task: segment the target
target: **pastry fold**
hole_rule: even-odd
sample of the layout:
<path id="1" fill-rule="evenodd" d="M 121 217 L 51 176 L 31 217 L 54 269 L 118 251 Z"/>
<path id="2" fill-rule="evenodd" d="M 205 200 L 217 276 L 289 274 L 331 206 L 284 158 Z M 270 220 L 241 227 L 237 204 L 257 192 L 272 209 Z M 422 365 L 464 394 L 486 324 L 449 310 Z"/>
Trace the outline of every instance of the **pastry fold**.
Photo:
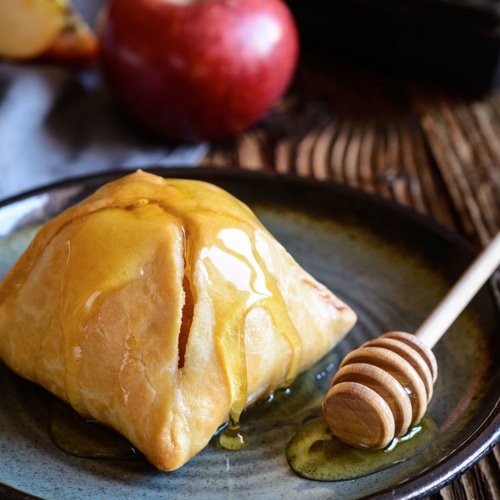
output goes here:
<path id="1" fill-rule="evenodd" d="M 350 330 L 357 318 L 352 310 L 298 265 L 262 225 L 248 207 L 222 189 L 201 181 L 163 178 L 140 170 L 106 185 L 44 226 L 0 285 L 0 357 L 15 373 L 40 385 L 67 402 L 84 417 L 90 417 L 119 431 L 159 469 L 169 471 L 180 467 L 207 445 L 210 438 L 230 415 L 237 420 L 244 408 L 293 381 L 296 375 L 320 359 Z"/>

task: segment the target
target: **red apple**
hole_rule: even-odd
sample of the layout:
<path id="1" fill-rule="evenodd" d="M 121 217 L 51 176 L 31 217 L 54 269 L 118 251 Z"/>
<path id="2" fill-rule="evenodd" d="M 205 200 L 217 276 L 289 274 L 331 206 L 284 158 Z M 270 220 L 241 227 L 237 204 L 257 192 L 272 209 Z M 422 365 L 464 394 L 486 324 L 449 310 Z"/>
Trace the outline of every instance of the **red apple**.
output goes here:
<path id="1" fill-rule="evenodd" d="M 143 126 L 159 135 L 183 141 L 192 141 L 217 139 L 238 133 L 259 120 L 285 92 L 292 78 L 297 63 L 299 42 L 295 21 L 283 0 L 111 0 L 100 25 L 100 60 L 103 77 L 112 94 L 125 110 Z"/>

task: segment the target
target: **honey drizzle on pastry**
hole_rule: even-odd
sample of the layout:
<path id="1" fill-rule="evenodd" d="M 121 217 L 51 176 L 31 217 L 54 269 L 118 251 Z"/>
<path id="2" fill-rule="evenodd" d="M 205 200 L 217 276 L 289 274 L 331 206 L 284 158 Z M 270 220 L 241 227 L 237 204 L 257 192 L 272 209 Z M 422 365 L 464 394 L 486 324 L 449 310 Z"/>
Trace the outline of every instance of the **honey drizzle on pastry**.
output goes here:
<path id="1" fill-rule="evenodd" d="M 246 403 L 247 393 L 246 368 L 246 356 L 243 332 L 246 316 L 253 307 L 265 307 L 269 312 L 278 311 L 279 317 L 273 316 L 273 320 L 280 333 L 286 336 L 294 352 L 294 356 L 287 375 L 287 384 L 295 378 L 298 368 L 300 346 L 295 328 L 290 319 L 282 296 L 273 280 L 266 280 L 266 269 L 260 258 L 253 253 L 251 235 L 234 228 L 223 228 L 218 235 L 214 245 L 201 249 L 199 258 L 204 265 L 212 281 L 218 281 L 217 290 L 226 290 L 219 295 L 220 300 L 217 304 L 215 339 L 219 354 L 224 360 L 227 371 L 228 383 L 232 388 L 233 399 L 230 414 L 233 423 L 237 423 Z"/>
<path id="2" fill-rule="evenodd" d="M 234 432 L 247 401 L 247 375 L 244 333 L 245 318 L 253 307 L 263 307 L 270 313 L 277 332 L 285 337 L 289 343 L 292 354 L 284 385 L 289 385 L 296 377 L 300 363 L 301 342 L 295 327 L 290 319 L 285 302 L 274 280 L 266 278 L 270 273 L 264 261 L 254 250 L 255 233 L 264 231 L 251 211 L 237 200 L 221 195 L 220 190 L 214 190 L 212 199 L 200 203 L 196 189 L 211 190 L 211 185 L 201 181 L 190 181 L 188 189 L 182 180 L 170 179 L 154 185 L 149 183 L 147 197 L 141 189 L 141 195 L 136 196 L 133 183 L 125 185 L 118 195 L 114 192 L 109 194 L 114 198 L 111 203 L 102 204 L 100 200 L 93 204 L 87 204 L 80 209 L 78 205 L 68 210 L 65 216 L 74 223 L 75 214 L 82 224 L 87 224 L 86 215 L 122 208 L 138 217 L 156 217 L 155 211 L 170 214 L 182 227 L 185 250 L 184 295 L 193 294 L 188 300 L 194 305 L 194 315 L 197 301 L 194 274 L 198 272 L 205 273 L 207 279 L 216 284 L 214 288 L 222 292 L 214 299 L 215 317 L 215 338 L 217 353 L 224 362 L 227 383 L 231 393 L 231 402 L 228 414 L 228 420 Z M 81 314 L 72 314 L 69 308 L 85 308 L 87 317 L 95 313 L 104 297 L 104 292 L 89 288 L 86 292 L 87 300 L 76 305 L 67 289 L 62 295 L 67 298 L 63 309 L 67 328 L 79 330 L 83 338 L 85 334 L 85 321 L 80 321 L 79 325 L 70 325 L 67 318 L 82 318 Z M 78 412 L 86 414 L 77 385 L 78 349 L 73 348 L 65 354 L 68 368 L 66 376 L 67 399 Z M 108 283 L 105 296 L 123 284 L 123 276 L 120 283 Z M 85 275 L 78 281 L 78 293 L 80 297 L 85 286 Z M 69 262 L 73 256 L 69 240 L 66 269 L 70 269 Z M 185 317 L 187 310 L 183 312 L 182 327 L 190 327 L 190 320 Z M 185 352 L 179 352 L 179 369 L 182 370 Z M 189 331 L 180 332 L 189 342 Z M 246 211 L 244 220 L 241 214 L 242 206 Z M 222 220 L 218 223 L 214 225 L 214 220 Z"/>

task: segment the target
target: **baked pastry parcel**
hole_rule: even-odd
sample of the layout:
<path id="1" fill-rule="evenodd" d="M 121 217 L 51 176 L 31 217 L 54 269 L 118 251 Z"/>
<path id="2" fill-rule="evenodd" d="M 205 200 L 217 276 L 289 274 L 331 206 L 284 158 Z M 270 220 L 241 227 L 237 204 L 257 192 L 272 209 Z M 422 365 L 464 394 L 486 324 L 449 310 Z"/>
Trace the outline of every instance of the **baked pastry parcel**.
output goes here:
<path id="1" fill-rule="evenodd" d="M 353 311 L 296 263 L 277 240 L 272 237 L 248 207 L 223 190 L 203 181 L 162 178 L 139 170 L 100 188 L 91 196 L 60 214 L 43 227 L 0 285 L 0 357 L 15 373 L 40 385 L 70 404 L 80 415 L 94 419 L 120 432 L 160 470 L 171 471 L 183 465 L 203 448 L 230 414 L 236 421 L 244 408 L 293 381 L 296 375 L 320 359 L 348 332 L 357 319 Z"/>

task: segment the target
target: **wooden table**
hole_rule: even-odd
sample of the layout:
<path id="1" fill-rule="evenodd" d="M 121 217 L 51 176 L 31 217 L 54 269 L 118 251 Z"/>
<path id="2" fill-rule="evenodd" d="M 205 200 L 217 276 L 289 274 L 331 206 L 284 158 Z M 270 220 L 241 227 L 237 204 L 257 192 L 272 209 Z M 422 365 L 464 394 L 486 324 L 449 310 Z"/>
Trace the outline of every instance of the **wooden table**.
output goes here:
<path id="1" fill-rule="evenodd" d="M 275 171 L 342 183 L 388 198 L 428 215 L 465 236 L 479 248 L 485 245 L 500 228 L 500 91 L 477 97 L 399 76 L 384 74 L 345 62 L 310 53 L 303 55 L 296 78 L 288 94 L 263 122 L 233 139 L 211 145 L 201 165 Z M 461 477 L 430 498 L 436 499 L 500 499 L 500 446 L 496 445 L 492 452 Z"/>

